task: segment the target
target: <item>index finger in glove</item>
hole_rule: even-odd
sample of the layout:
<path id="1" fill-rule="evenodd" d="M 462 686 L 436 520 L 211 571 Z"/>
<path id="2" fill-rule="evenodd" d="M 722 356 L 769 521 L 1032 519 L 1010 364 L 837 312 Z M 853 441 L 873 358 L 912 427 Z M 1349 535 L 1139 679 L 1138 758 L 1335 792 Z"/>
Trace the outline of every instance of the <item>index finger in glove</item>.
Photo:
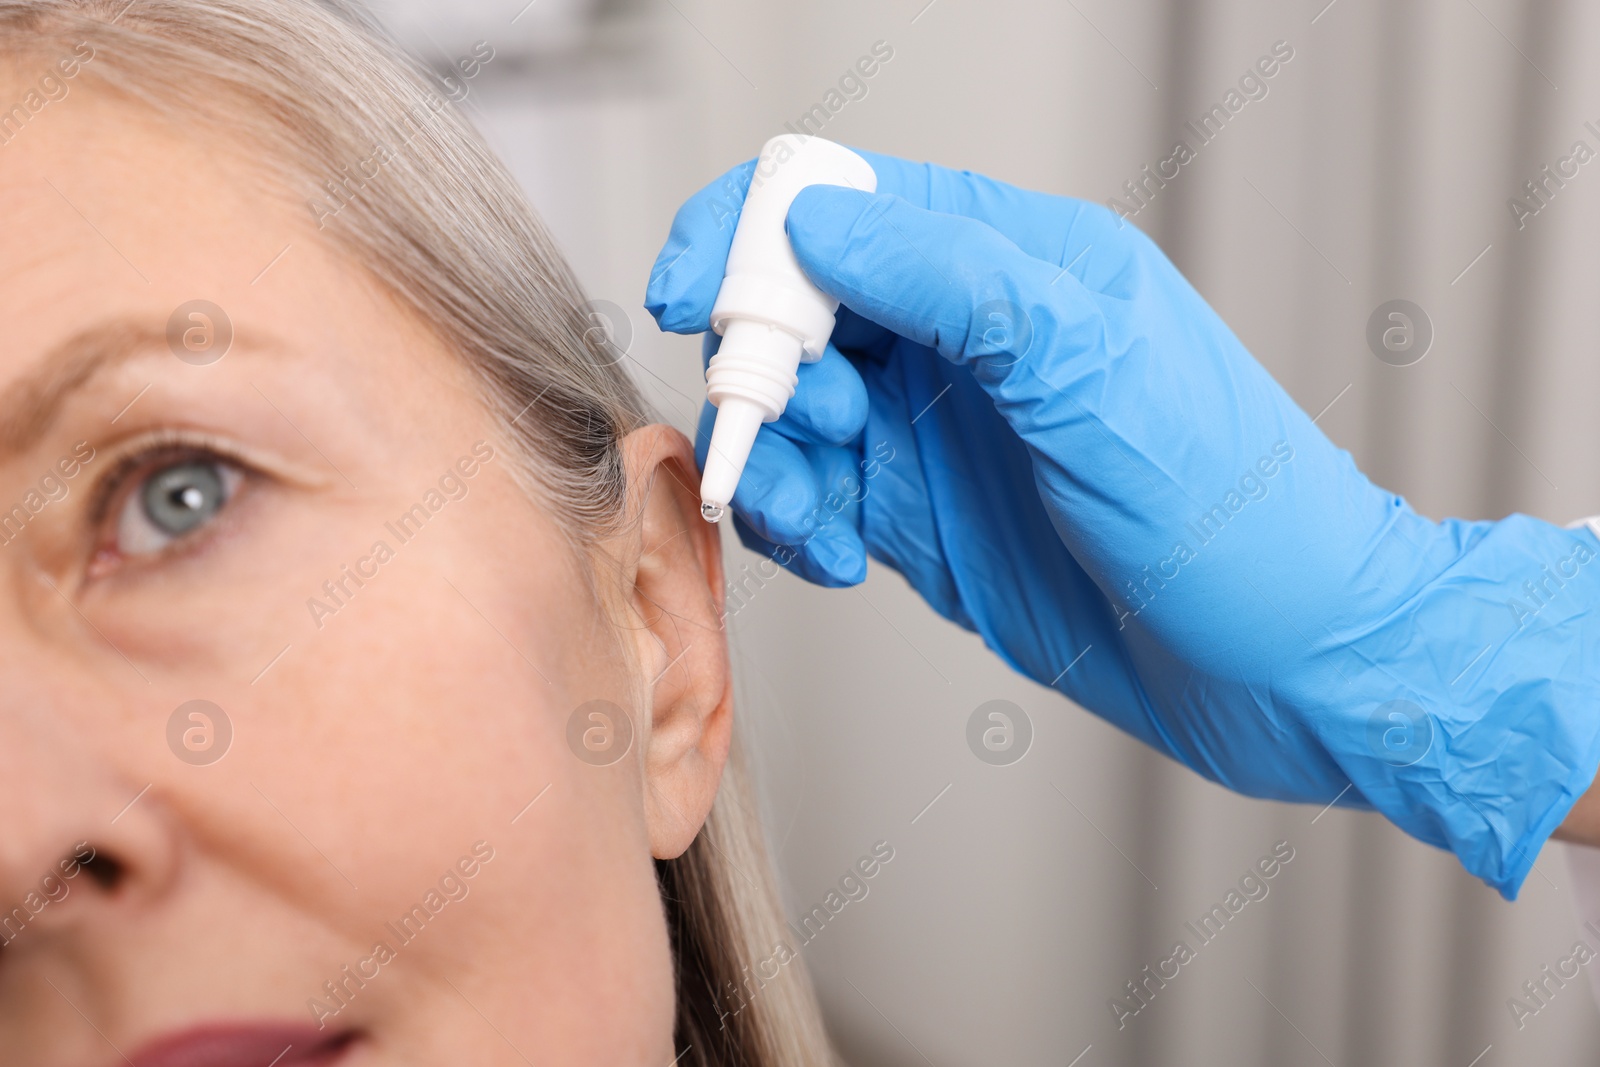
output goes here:
<path id="1" fill-rule="evenodd" d="M 1080 280 L 1094 289 L 1113 280 L 1125 258 L 1115 237 L 1127 224 L 1102 207 L 1079 200 L 1030 191 L 979 174 L 858 150 L 878 175 L 878 194 L 892 194 L 925 209 L 978 219 L 1004 235 L 1030 256 L 1060 265 L 1071 263 Z M 644 305 L 664 331 L 694 334 L 708 329 L 711 310 L 719 291 L 738 218 L 758 162 L 746 160 L 700 190 L 680 207 L 652 271 Z"/>

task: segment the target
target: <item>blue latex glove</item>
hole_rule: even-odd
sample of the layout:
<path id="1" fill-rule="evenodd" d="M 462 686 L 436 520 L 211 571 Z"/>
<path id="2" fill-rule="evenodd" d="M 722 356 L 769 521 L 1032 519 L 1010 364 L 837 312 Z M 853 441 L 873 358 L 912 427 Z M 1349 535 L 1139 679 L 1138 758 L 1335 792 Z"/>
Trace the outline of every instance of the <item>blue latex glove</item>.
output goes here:
<path id="1" fill-rule="evenodd" d="M 755 547 L 804 541 L 792 569 L 830 585 L 861 580 L 861 550 L 894 566 L 944 615 L 975 629 L 1010 663 L 1210 778 L 1248 795 L 1376 808 L 1414 836 L 1454 852 L 1469 870 L 1513 899 L 1543 842 L 1592 782 L 1600 752 L 1600 634 L 1589 608 L 1600 601 L 1600 548 L 1590 531 L 1567 531 L 1521 515 L 1497 522 L 1429 521 L 1371 482 L 1318 430 L 1147 238 L 1096 205 L 1026 192 L 981 177 L 864 153 L 880 175 L 878 195 L 821 186 L 803 191 L 789 213 L 790 238 L 806 274 L 845 305 L 829 356 L 805 373 L 786 417 L 764 431 L 733 505 Z M 716 209 L 748 181 L 749 163 L 680 210 L 646 298 L 663 329 L 704 331 L 733 227 Z M 882 440 L 894 451 L 852 503 L 825 525 L 804 520 Z"/>

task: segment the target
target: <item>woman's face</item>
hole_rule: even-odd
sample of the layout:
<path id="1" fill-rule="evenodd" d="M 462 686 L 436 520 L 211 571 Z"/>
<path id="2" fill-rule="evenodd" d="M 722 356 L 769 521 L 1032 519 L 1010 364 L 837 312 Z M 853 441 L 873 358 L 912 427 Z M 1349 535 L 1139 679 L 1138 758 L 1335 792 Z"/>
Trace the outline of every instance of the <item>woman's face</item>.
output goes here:
<path id="1" fill-rule="evenodd" d="M 0 862 L 0 1045 L 7 1063 L 40 1067 L 303 1067 L 307 1064 L 664 1064 L 673 1057 L 670 953 L 651 859 L 681 853 L 707 815 L 726 752 L 730 711 L 716 541 L 697 515 L 688 442 L 659 426 L 631 434 L 624 450 L 642 521 L 608 542 L 593 574 L 562 538 L 556 518 L 512 482 L 509 445 L 484 413 L 459 362 L 325 241 L 306 210 L 214 138 L 181 134 L 83 85 L 38 114 L 0 152 Z M 598 699 L 629 709 L 635 736 L 619 760 L 595 717 L 568 732 L 576 709 Z"/>

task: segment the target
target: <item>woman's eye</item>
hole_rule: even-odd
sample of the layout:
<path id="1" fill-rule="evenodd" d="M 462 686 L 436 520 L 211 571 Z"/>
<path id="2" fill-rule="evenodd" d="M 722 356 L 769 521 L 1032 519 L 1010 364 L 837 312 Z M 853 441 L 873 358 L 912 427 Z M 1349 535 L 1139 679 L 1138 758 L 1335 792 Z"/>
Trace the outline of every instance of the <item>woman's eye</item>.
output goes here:
<path id="1" fill-rule="evenodd" d="M 154 553 L 211 520 L 231 499 L 242 477 L 237 468 L 219 459 L 185 458 L 156 468 L 135 485 L 124 501 L 117 525 L 116 549 L 119 554 L 130 556 Z"/>

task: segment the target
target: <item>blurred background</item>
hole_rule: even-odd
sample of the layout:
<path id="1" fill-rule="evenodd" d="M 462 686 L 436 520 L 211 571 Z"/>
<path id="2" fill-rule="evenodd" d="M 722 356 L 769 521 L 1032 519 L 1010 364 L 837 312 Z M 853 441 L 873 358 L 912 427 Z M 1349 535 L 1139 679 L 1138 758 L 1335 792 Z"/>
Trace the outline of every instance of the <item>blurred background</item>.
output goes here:
<path id="1" fill-rule="evenodd" d="M 467 82 L 466 104 L 521 178 L 594 297 L 628 309 L 632 366 L 664 417 L 690 433 L 703 392 L 697 340 L 660 335 L 640 306 L 655 254 L 682 199 L 820 105 L 830 138 L 1102 203 L 1117 196 L 1303 407 L 1375 478 L 1433 516 L 1498 517 L 1516 509 L 1562 523 L 1600 511 L 1595 292 L 1600 276 L 1600 164 L 1559 164 L 1579 140 L 1600 151 L 1600 6 L 1565 0 L 813 0 L 799 5 L 768 0 L 408 0 L 378 5 L 393 28 L 444 72 L 483 41 L 494 53 Z M 800 918 L 879 840 L 895 858 L 804 950 L 841 1052 L 858 1065 L 1425 1065 L 1594 1064 L 1600 1057 L 1600 1015 L 1580 977 L 1518 1021 L 1507 1002 L 1572 950 L 1578 935 L 1561 847 L 1548 847 L 1514 906 L 1373 815 L 1260 803 L 1228 795 L 1005 668 L 974 636 L 936 618 L 894 573 L 876 566 L 859 591 L 820 591 L 786 575 L 767 580 L 729 531 L 729 577 L 751 591 L 732 620 L 745 730 L 754 750 L 789 918 Z M 1294 850 L 1263 899 L 1251 903 L 1133 1018 L 1109 1006 L 1180 940 L 1274 846 Z M 1159 163 L 1275 44 L 1293 58 L 1143 207 L 1123 187 Z M 1026 758 L 1001 767 L 978 760 L 965 738 L 973 710 L 993 699 L 1012 702 L 1033 727 Z M 1411 300 L 1431 329 L 1431 344 L 1380 359 L 1368 342 L 1368 320 L 1389 300 Z M 892 53 L 848 95 L 840 80 L 875 49 Z"/>

